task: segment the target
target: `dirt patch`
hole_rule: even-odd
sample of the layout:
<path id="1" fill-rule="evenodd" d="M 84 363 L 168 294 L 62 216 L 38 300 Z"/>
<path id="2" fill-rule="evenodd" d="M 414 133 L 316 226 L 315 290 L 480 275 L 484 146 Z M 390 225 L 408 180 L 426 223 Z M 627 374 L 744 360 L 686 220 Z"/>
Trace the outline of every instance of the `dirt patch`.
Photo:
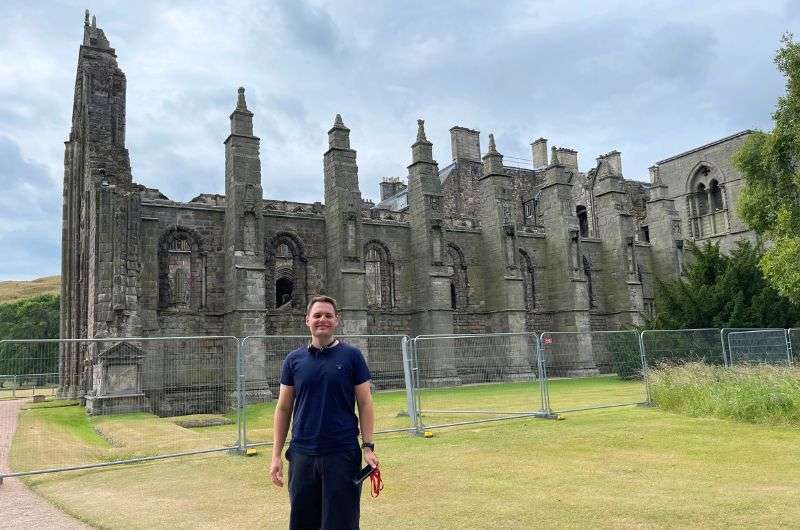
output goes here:
<path id="1" fill-rule="evenodd" d="M 233 420 L 220 416 L 218 417 L 207 417 L 188 419 L 177 420 L 173 422 L 179 426 L 186 428 L 195 428 L 210 427 L 224 425 L 231 425 L 236 423 Z"/>

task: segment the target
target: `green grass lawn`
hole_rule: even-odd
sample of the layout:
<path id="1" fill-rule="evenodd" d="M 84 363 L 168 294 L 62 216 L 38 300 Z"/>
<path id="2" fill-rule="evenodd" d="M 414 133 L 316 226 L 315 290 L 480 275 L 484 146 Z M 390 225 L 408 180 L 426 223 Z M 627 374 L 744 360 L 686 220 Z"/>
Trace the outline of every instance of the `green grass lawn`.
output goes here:
<path id="1" fill-rule="evenodd" d="M 238 430 L 234 423 L 209 427 L 181 427 L 182 420 L 225 419 L 236 421 L 237 412 L 162 418 L 146 413 L 113 415 L 90 417 L 74 402 L 66 402 L 73 406 L 59 407 L 64 401 L 55 400 L 22 411 L 11 455 L 12 468 L 18 471 L 96 463 L 174 453 L 232 447 L 236 445 Z M 539 384 L 535 381 L 484 385 L 469 385 L 453 388 L 425 389 L 421 396 L 423 425 L 430 426 L 459 422 L 494 418 L 515 412 L 534 412 L 541 409 Z M 557 410 L 642 401 L 644 396 L 642 382 L 621 381 L 613 376 L 581 379 L 555 379 L 550 382 L 551 405 Z M 376 431 L 410 429 L 412 425 L 407 415 L 406 394 L 404 390 L 378 392 L 375 396 Z M 250 444 L 269 443 L 272 439 L 272 417 L 275 403 L 258 403 L 247 406 L 247 439 Z M 473 411 L 491 411 L 486 414 Z"/>
<path id="2" fill-rule="evenodd" d="M 793 426 L 745 424 L 718 418 L 694 418 L 641 407 L 624 408 L 564 414 L 564 422 L 529 418 L 439 430 L 429 439 L 397 433 L 376 438 L 386 488 L 377 500 L 364 493 L 362 529 L 389 529 L 585 527 L 614 528 L 733 527 L 788 527 L 800 520 L 800 503 L 795 502 L 800 485 L 800 432 Z M 288 494 L 268 483 L 269 447 L 250 458 L 223 453 L 115 467 L 27 477 L 26 482 L 41 495 L 82 520 L 102 528 L 287 528 Z M 145 414 L 88 418 L 79 407 L 47 406 L 23 410 L 11 454 L 16 467 L 24 455 L 78 455 L 103 461 L 120 454 L 143 453 L 225 442 L 235 436 L 236 425 L 186 429 L 175 424 L 176 418 L 158 418 Z M 586 380 L 552 380 L 551 399 L 566 409 L 596 401 L 637 397 L 642 384 L 603 377 Z M 480 385 L 434 391 L 448 404 L 472 407 L 475 402 L 488 407 L 516 399 L 527 402 L 536 385 L 522 383 L 503 385 Z M 404 392 L 376 393 L 379 427 L 409 422 L 396 414 L 405 408 Z M 270 438 L 272 404 L 249 406 L 250 437 Z"/>
<path id="3" fill-rule="evenodd" d="M 800 433 L 794 428 L 760 426 L 710 418 L 694 418 L 633 407 L 571 414 L 563 421 L 527 419 L 439 431 L 429 440 L 396 433 L 377 438 L 386 488 L 378 499 L 370 499 L 364 491 L 362 529 L 490 528 L 525 529 L 540 527 L 659 528 L 688 527 L 791 527 L 800 517 L 800 504 L 795 501 L 800 488 Z M 27 481 L 35 491 L 86 522 L 104 528 L 287 528 L 287 492 L 270 485 L 267 474 L 269 449 L 252 458 L 221 454 L 86 471 L 30 477 Z"/>

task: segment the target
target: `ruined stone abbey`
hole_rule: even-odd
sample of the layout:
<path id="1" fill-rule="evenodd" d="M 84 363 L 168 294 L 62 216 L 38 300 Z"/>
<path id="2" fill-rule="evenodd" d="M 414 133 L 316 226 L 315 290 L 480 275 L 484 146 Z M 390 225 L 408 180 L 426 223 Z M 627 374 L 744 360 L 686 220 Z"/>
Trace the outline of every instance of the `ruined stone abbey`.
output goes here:
<path id="1" fill-rule="evenodd" d="M 340 300 L 343 334 L 421 334 L 620 329 L 641 323 L 654 304 L 654 279 L 681 275 L 687 241 L 721 241 L 724 249 L 739 239 L 753 237 L 733 213 L 741 178 L 729 158 L 750 132 L 745 131 L 654 164 L 648 183 L 624 179 L 620 152 L 603 153 L 587 171 L 579 170 L 576 150 L 550 146 L 545 138 L 533 140 L 530 164 L 523 168 L 507 164 L 490 134 L 485 149 L 478 131 L 459 126 L 450 128 L 452 159 L 440 164 L 433 160 L 423 121 L 409 125 L 408 179 L 385 179 L 380 186 L 380 203 L 365 202 L 360 191 L 356 149 L 343 119 L 337 114 L 328 133 L 329 148 L 321 157 L 324 198 L 308 205 L 270 196 L 271 175 L 261 175 L 258 137 L 253 135 L 254 109 L 248 108 L 243 87 L 231 96 L 230 130 L 224 139 L 225 195 L 201 194 L 184 204 L 134 182 L 126 146 L 126 78 L 103 31 L 87 19 L 78 60 L 71 130 L 65 148 L 61 338 L 302 334 L 306 299 L 319 292 Z M 65 346 L 61 356 L 62 393 L 75 397 L 88 389 L 93 359 Z"/>

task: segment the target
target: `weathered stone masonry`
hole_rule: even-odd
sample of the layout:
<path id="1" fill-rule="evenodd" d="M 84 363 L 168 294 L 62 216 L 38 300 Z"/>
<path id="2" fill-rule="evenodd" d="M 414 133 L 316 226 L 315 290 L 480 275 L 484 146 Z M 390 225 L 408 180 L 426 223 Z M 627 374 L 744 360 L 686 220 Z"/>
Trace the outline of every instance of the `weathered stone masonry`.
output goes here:
<path id="1" fill-rule="evenodd" d="M 253 134 L 254 113 L 247 107 L 244 88 L 239 88 L 225 141 L 225 196 L 202 194 L 183 204 L 133 182 L 125 139 L 125 76 L 107 39 L 88 12 L 78 58 L 71 132 L 65 146 L 63 230 L 61 338 L 76 338 L 302 334 L 305 302 L 316 293 L 330 293 L 341 302 L 343 334 L 384 334 L 471 333 L 619 329 L 638 324 L 653 307 L 653 280 L 681 274 L 685 241 L 721 240 L 725 249 L 741 238 L 752 238 L 733 213 L 741 179 L 729 161 L 748 130 L 659 162 L 651 170 L 650 185 L 624 179 L 620 152 L 601 155 L 588 173 L 578 170 L 578 152 L 564 147 L 549 147 L 543 137 L 532 142 L 530 168 L 506 165 L 490 134 L 488 150 L 481 156 L 480 132 L 460 126 L 451 128 L 452 161 L 440 170 L 421 119 L 411 149 L 407 179 L 387 178 L 381 185 L 381 200 L 377 205 L 363 199 L 359 185 L 357 152 L 350 143 L 350 131 L 338 114 L 328 134 L 329 147 L 322 157 L 325 201 L 308 204 L 269 198 L 271 175 L 261 175 L 260 139 Z M 98 398 L 93 378 L 100 365 L 120 358 L 119 348 L 110 353 L 86 346 L 64 345 L 60 359 L 62 396 Z M 182 412 L 180 396 L 148 396 L 155 409 L 164 414 Z M 245 352 L 247 369 L 262 374 L 259 352 Z M 456 367 L 442 365 L 442 378 L 458 379 Z M 250 388 L 257 397 L 269 398 L 269 388 Z"/>

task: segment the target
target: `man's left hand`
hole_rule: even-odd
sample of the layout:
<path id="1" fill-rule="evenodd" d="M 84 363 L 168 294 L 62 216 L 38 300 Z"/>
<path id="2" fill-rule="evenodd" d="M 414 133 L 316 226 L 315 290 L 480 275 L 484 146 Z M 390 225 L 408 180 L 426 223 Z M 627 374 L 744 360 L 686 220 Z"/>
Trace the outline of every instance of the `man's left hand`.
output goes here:
<path id="1" fill-rule="evenodd" d="M 365 462 L 372 466 L 374 468 L 379 468 L 379 460 L 377 456 L 374 451 L 368 448 L 363 448 L 363 455 Z"/>

